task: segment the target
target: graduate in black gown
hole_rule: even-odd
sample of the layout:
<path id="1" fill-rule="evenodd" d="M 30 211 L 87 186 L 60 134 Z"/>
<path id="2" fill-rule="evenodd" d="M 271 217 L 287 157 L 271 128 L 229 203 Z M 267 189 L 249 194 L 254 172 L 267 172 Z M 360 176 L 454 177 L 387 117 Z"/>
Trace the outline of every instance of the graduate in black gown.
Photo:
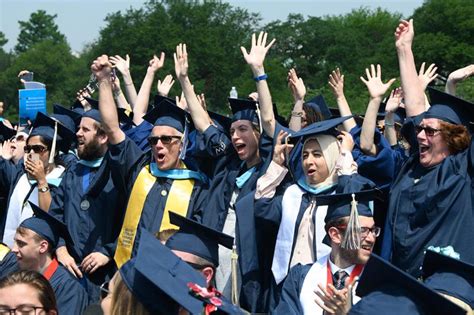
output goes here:
<path id="1" fill-rule="evenodd" d="M 466 101 L 439 91 L 431 90 L 430 99 L 432 106 L 424 114 L 425 96 L 418 80 L 410 44 L 413 39 L 413 21 L 401 21 L 396 33 L 400 67 L 406 72 L 401 72 L 402 86 L 404 91 L 407 116 L 411 117 L 410 124 L 403 127 L 411 129 L 411 133 L 416 135 L 416 141 L 413 141 L 412 148 L 414 152 L 403 166 L 391 188 L 388 215 L 384 233 L 382 256 L 398 267 L 416 277 L 420 276 L 424 252 L 429 246 L 442 247 L 453 246 L 465 262 L 474 263 L 474 249 L 471 245 L 474 241 L 474 211 L 472 181 L 474 156 L 472 138 L 467 127 L 474 116 L 474 106 Z"/>
<path id="2" fill-rule="evenodd" d="M 82 314 L 88 304 L 88 297 L 85 289 L 73 275 L 64 267 L 60 265 L 54 254 L 54 252 L 60 237 L 72 242 L 66 227 L 63 223 L 31 203 L 35 216 L 23 221 L 17 231 L 15 237 L 15 244 L 12 250 L 17 256 L 19 269 L 24 270 L 31 270 L 41 272 L 46 279 L 48 279 L 55 293 L 59 314 Z"/>
<path id="3" fill-rule="evenodd" d="M 154 109 L 146 115 L 144 119 L 155 124 L 148 138 L 152 152 L 144 152 L 120 130 L 109 80 L 111 68 L 106 55 L 97 59 L 92 66 L 93 73 L 104 82 L 99 89 L 100 110 L 104 123 L 104 127 L 110 143 L 111 164 L 115 186 L 120 194 L 128 199 L 123 222 L 117 244 L 115 255 L 115 261 L 118 267 L 136 254 L 137 245 L 140 240 L 140 234 L 141 228 L 153 233 L 174 228 L 169 221 L 168 211 L 172 210 L 190 218 L 199 210 L 200 195 L 206 185 L 206 177 L 197 170 L 190 169 L 183 161 L 185 154 L 190 126 L 185 111 L 165 100 L 156 105 Z"/>

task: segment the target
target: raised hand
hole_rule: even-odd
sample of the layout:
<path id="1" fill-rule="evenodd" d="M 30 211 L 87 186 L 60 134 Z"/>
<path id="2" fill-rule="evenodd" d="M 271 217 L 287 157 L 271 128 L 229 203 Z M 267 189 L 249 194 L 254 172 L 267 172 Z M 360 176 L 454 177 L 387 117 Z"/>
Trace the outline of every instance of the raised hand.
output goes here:
<path id="1" fill-rule="evenodd" d="M 340 97 L 344 96 L 344 75 L 342 74 L 341 73 L 339 68 L 336 68 L 336 70 L 333 70 L 331 74 L 329 75 L 329 79 L 328 84 L 329 84 L 334 95 L 336 99 Z"/>
<path id="2" fill-rule="evenodd" d="M 112 65 L 119 70 L 122 74 L 127 73 L 129 73 L 130 63 L 130 58 L 128 54 L 127 54 L 125 59 L 118 55 L 112 56 L 110 56 L 109 60 Z"/>
<path id="3" fill-rule="evenodd" d="M 186 44 L 184 44 L 180 43 L 176 48 L 176 53 L 174 53 L 175 68 L 175 72 L 178 79 L 179 80 L 180 80 L 187 77 L 188 75 L 188 67 L 189 69 L 188 61 L 188 57 Z"/>
<path id="4" fill-rule="evenodd" d="M 288 136 L 288 133 L 283 131 L 284 130 L 280 130 L 277 137 L 276 143 L 274 148 L 273 159 L 274 162 L 281 166 L 283 166 L 285 162 L 285 155 L 286 157 L 293 147 L 295 145 L 284 143 L 281 142 Z"/>
<path id="5" fill-rule="evenodd" d="M 390 96 L 386 103 L 385 110 L 388 112 L 395 112 L 400 106 L 401 102 L 403 98 L 403 91 L 401 87 L 399 87 L 391 91 Z"/>
<path id="6" fill-rule="evenodd" d="M 354 145 L 354 141 L 352 135 L 348 132 L 344 131 L 340 131 L 342 132 L 337 136 L 337 138 L 339 141 L 341 149 L 342 151 L 342 149 L 349 152 L 352 152 Z"/>
<path id="7" fill-rule="evenodd" d="M 297 74 L 294 68 L 292 68 L 288 73 L 288 86 L 290 87 L 295 102 L 299 100 L 304 100 L 304 98 L 306 94 L 306 88 L 305 86 L 302 78 L 298 78 Z"/>
<path id="8" fill-rule="evenodd" d="M 429 66 L 425 72 L 425 62 L 423 62 L 420 68 L 419 72 L 418 77 L 422 86 L 423 90 L 424 91 L 430 82 L 434 80 L 438 75 L 436 72 L 438 68 L 436 67 L 434 63 Z"/>
<path id="9" fill-rule="evenodd" d="M 149 65 L 147 71 L 148 72 L 152 72 L 154 73 L 163 67 L 165 59 L 165 53 L 163 52 L 162 51 L 159 59 L 155 54 L 153 57 L 154 58 L 149 61 Z"/>
<path id="10" fill-rule="evenodd" d="M 183 92 L 182 92 L 180 97 L 176 96 L 176 102 L 177 106 L 184 110 L 184 111 L 189 112 L 188 105 L 185 97 Z"/>
<path id="11" fill-rule="evenodd" d="M 378 64 L 376 68 L 372 63 L 370 72 L 368 68 L 366 68 L 367 79 L 361 76 L 360 78 L 367 87 L 371 98 L 381 98 L 391 86 L 395 80 L 395 78 L 390 79 L 387 83 L 383 83 L 381 79 L 381 68 Z"/>
<path id="12" fill-rule="evenodd" d="M 266 55 L 268 51 L 274 43 L 275 39 L 272 40 L 268 45 L 266 44 L 267 40 L 267 32 L 260 32 L 257 39 L 255 32 L 252 36 L 252 44 L 250 52 L 248 53 L 245 47 L 240 47 L 245 60 L 250 66 L 255 76 L 263 75 L 263 65 Z"/>
<path id="13" fill-rule="evenodd" d="M 450 73 L 448 77 L 448 81 L 452 81 L 454 83 L 458 83 L 456 82 L 462 81 L 466 79 L 474 74 L 474 64 L 471 64 L 471 65 L 458 69 Z"/>
<path id="14" fill-rule="evenodd" d="M 413 41 L 414 35 L 414 30 L 413 19 L 408 20 L 410 21 L 403 20 L 401 21 L 396 29 L 395 34 L 395 44 L 397 48 L 408 47 L 412 48 L 411 47 Z"/>
<path id="15" fill-rule="evenodd" d="M 12 144 L 12 140 L 7 140 L 3 142 L 3 144 L 4 145 L 0 144 L 0 155 L 3 159 L 7 160 L 11 160 L 13 156 Z"/>
<path id="16" fill-rule="evenodd" d="M 158 94 L 162 96 L 167 97 L 169 93 L 170 89 L 171 89 L 175 82 L 171 74 L 169 74 L 164 78 L 163 82 L 160 80 L 158 80 L 157 87 Z"/>
<path id="17" fill-rule="evenodd" d="M 98 82 L 102 81 L 103 80 L 110 80 L 112 68 L 112 65 L 109 61 L 109 60 L 108 56 L 104 54 L 96 59 L 91 66 L 91 70 L 96 77 Z"/>

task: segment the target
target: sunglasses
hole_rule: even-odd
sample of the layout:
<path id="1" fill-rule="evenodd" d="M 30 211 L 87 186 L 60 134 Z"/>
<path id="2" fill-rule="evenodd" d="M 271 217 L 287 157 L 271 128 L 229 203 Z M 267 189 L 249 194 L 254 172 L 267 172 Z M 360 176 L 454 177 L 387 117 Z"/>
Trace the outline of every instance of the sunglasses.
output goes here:
<path id="1" fill-rule="evenodd" d="M 34 153 L 41 153 L 47 150 L 47 148 L 46 146 L 38 145 L 26 145 L 24 148 L 25 153 L 29 153 L 33 150 Z"/>
<path id="2" fill-rule="evenodd" d="M 167 145 L 172 143 L 173 139 L 181 140 L 182 137 L 180 136 L 170 136 L 164 135 L 166 136 L 152 136 L 148 137 L 148 141 L 150 145 L 154 146 L 155 145 L 161 140 L 162 144 Z"/>
<path id="3" fill-rule="evenodd" d="M 100 294 L 101 300 L 105 299 L 108 295 L 110 293 L 109 286 L 109 281 L 107 281 L 103 283 L 102 284 L 100 287 Z"/>
<path id="4" fill-rule="evenodd" d="M 416 127 L 415 125 L 415 130 L 416 134 L 418 134 L 422 131 L 424 130 L 426 135 L 427 136 L 431 137 L 435 135 L 436 134 L 441 131 L 441 129 L 431 128 L 433 127 L 417 125 Z"/>

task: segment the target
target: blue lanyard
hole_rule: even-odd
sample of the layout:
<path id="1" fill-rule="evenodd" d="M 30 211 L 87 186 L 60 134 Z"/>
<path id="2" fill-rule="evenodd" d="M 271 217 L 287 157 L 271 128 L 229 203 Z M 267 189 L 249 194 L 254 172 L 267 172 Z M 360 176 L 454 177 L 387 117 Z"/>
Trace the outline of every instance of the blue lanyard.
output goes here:
<path id="1" fill-rule="evenodd" d="M 172 179 L 194 179 L 198 180 L 202 182 L 206 182 L 208 180 L 207 179 L 204 175 L 199 172 L 193 171 L 186 169 L 180 169 L 162 170 L 158 169 L 157 164 L 155 163 L 150 163 L 150 171 L 152 175 L 156 177 L 160 177 Z"/>

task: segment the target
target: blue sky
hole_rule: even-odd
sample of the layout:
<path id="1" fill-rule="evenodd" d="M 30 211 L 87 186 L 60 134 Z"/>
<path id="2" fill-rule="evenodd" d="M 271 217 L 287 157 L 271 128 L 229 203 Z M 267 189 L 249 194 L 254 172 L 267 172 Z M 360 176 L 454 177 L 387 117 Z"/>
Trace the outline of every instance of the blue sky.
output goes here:
<path id="1" fill-rule="evenodd" d="M 19 31 L 18 21 L 27 21 L 31 13 L 40 9 L 46 10 L 50 14 L 57 14 L 56 22 L 61 32 L 65 34 L 73 51 L 81 51 L 84 46 L 98 37 L 100 29 L 105 26 L 104 19 L 107 14 L 121 10 L 123 11 L 131 7 L 136 9 L 144 5 L 145 1 L 139 0 L 126 1 L 122 0 L 0 0 L 0 29 L 6 36 L 9 41 L 4 47 L 8 52 L 15 44 Z M 306 16 L 317 16 L 345 14 L 356 8 L 363 6 L 371 8 L 381 7 L 393 12 L 399 12 L 406 16 L 412 15 L 414 9 L 422 5 L 423 0 L 394 0 L 390 1 L 382 0 L 293 0 L 269 0 L 249 1 L 233 0 L 228 2 L 235 6 L 245 8 L 252 12 L 257 12 L 261 14 L 264 23 L 277 19 L 285 20 L 289 13 L 300 13 Z"/>

